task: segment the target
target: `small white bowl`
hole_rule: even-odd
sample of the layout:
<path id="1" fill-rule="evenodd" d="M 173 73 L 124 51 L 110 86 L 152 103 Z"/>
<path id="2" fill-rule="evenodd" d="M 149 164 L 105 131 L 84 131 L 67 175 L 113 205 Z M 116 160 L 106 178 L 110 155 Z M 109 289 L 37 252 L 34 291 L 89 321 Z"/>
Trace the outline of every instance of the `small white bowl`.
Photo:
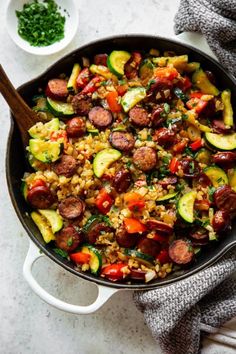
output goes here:
<path id="1" fill-rule="evenodd" d="M 65 25 L 65 31 L 63 39 L 51 45 L 43 47 L 36 47 L 32 46 L 25 40 L 19 36 L 18 31 L 18 21 L 15 10 L 21 11 L 24 4 L 32 2 L 32 0 L 10 0 L 7 8 L 6 19 L 6 27 L 9 34 L 12 39 L 19 47 L 28 52 L 32 54 L 41 55 L 48 55 L 53 54 L 63 49 L 71 42 L 75 35 L 77 31 L 78 27 L 78 9 L 76 4 L 76 0 L 53 0 L 58 4 L 58 9 L 61 13 L 66 18 Z"/>

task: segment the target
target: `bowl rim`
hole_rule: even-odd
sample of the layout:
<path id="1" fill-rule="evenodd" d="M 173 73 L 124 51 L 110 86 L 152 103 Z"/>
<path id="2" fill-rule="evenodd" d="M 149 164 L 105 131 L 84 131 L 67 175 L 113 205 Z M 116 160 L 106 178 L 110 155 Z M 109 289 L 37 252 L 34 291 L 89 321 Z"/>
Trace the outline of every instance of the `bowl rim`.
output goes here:
<path id="1" fill-rule="evenodd" d="M 10 24 L 9 18 L 10 14 L 10 9 L 11 5 L 14 0 L 9 0 L 5 13 L 5 26 L 8 34 L 14 43 L 20 48 L 24 51 L 31 54 L 39 56 L 45 56 L 55 54 L 61 51 L 67 47 L 71 43 L 75 36 L 77 32 L 79 24 L 79 15 L 78 6 L 76 0 L 67 0 L 72 4 L 75 11 L 73 11 L 74 24 L 71 29 L 66 36 L 60 40 L 48 46 L 39 47 L 35 46 L 31 46 L 27 41 L 20 37 L 18 33 L 13 28 Z M 32 2 L 32 0 L 26 0 L 23 2 L 28 3 Z"/>
<path id="2" fill-rule="evenodd" d="M 105 279 L 104 280 L 100 277 L 97 278 L 90 274 L 78 271 L 71 267 L 51 253 L 34 235 L 30 228 L 26 225 L 23 214 L 20 210 L 15 198 L 10 178 L 10 149 L 14 127 L 14 120 L 12 115 L 10 112 L 11 118 L 11 124 L 7 144 L 7 149 L 5 162 L 6 168 L 6 173 L 8 189 L 10 194 L 11 200 L 17 215 L 28 235 L 38 248 L 53 261 L 71 273 L 84 279 L 100 285 L 116 289 L 145 290 L 149 290 L 170 285 L 183 280 L 197 273 L 203 269 L 205 269 L 214 263 L 236 244 L 236 239 L 228 243 L 217 252 L 212 258 L 201 264 L 194 269 L 190 269 L 187 273 L 181 274 L 176 278 L 164 279 L 161 283 L 149 284 L 150 283 L 139 284 L 115 283 Z M 33 79 L 23 84 L 17 88 L 18 91 L 38 80 L 46 75 L 54 66 L 59 65 L 68 57 L 71 56 L 79 51 L 100 43 L 124 38 L 132 39 L 133 38 L 138 38 L 145 40 L 145 38 L 149 38 L 164 41 L 178 45 L 183 48 L 189 49 L 196 52 L 215 64 L 225 75 L 227 75 L 236 87 L 236 79 L 227 71 L 213 58 L 197 48 L 179 40 L 171 38 L 160 36 L 144 34 L 133 34 L 127 34 L 105 37 L 91 41 L 68 53 L 48 67 L 44 72 Z"/>

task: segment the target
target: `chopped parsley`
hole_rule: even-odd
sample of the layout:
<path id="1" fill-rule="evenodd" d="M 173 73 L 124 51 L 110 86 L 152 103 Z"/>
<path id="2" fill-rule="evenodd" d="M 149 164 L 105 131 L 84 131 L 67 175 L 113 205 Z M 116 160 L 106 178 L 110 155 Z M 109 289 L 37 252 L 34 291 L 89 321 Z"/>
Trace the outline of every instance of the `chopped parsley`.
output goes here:
<path id="1" fill-rule="evenodd" d="M 210 201 L 213 201 L 213 196 L 216 189 L 215 187 L 211 186 L 209 186 L 208 189 L 209 197 Z"/>
<path id="2" fill-rule="evenodd" d="M 186 114 L 182 114 L 182 118 L 183 120 L 187 120 L 188 119 L 188 115 Z"/>
<path id="3" fill-rule="evenodd" d="M 170 111 L 170 105 L 168 103 L 164 103 L 164 110 L 167 115 Z"/>
<path id="4" fill-rule="evenodd" d="M 68 247 L 72 246 L 73 242 L 73 240 L 71 236 L 67 241 L 67 246 L 70 246 Z"/>
<path id="5" fill-rule="evenodd" d="M 189 169 L 189 173 L 192 174 L 194 173 L 195 165 L 194 166 L 194 161 L 191 161 L 189 164 L 190 168 Z"/>
<path id="6" fill-rule="evenodd" d="M 184 154 L 190 156 L 194 158 L 195 157 L 195 153 L 193 153 L 193 152 L 189 147 L 185 147 L 184 152 Z"/>
<path id="7" fill-rule="evenodd" d="M 153 79 L 149 80 L 149 81 L 146 88 L 147 91 L 150 89 L 151 85 L 155 83 L 156 81 Z"/>
<path id="8" fill-rule="evenodd" d="M 68 253 L 65 251 L 59 248 L 54 248 L 54 250 L 53 248 L 54 252 L 63 258 L 68 258 Z"/>

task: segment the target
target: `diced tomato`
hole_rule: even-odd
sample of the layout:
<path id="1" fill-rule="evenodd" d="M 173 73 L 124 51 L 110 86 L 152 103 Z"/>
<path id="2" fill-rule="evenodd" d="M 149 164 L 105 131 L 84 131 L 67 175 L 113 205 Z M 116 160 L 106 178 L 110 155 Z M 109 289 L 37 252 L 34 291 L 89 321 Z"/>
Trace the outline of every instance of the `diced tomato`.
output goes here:
<path id="1" fill-rule="evenodd" d="M 77 252 L 77 253 L 70 254 L 70 256 L 71 260 L 77 264 L 85 264 L 89 263 L 91 256 L 90 254 L 85 253 L 81 252 Z"/>
<path id="2" fill-rule="evenodd" d="M 146 227 L 142 222 L 137 219 L 133 218 L 124 218 L 124 224 L 125 228 L 128 233 L 141 233 L 146 231 Z"/>
<path id="3" fill-rule="evenodd" d="M 102 269 L 101 276 L 105 276 L 108 279 L 112 281 L 115 281 L 122 280 L 125 276 L 124 272 L 122 272 L 122 268 L 126 267 L 128 265 L 125 263 L 118 263 L 116 264 L 112 264 L 107 266 Z"/>
<path id="4" fill-rule="evenodd" d="M 179 153 L 183 152 L 187 144 L 187 142 L 188 141 L 185 140 L 181 141 L 173 146 L 172 149 L 175 153 Z"/>
<path id="5" fill-rule="evenodd" d="M 82 94 L 86 94 L 95 92 L 97 90 L 98 86 L 97 84 L 103 80 L 98 76 L 95 76 L 84 88 L 81 92 Z"/>
<path id="6" fill-rule="evenodd" d="M 189 145 L 192 150 L 195 151 L 201 148 L 203 145 L 202 139 L 198 139 L 196 140 L 192 143 Z"/>
<path id="7" fill-rule="evenodd" d="M 208 102 L 206 101 L 204 101 L 196 97 L 197 98 L 191 98 L 188 102 L 187 100 L 186 105 L 189 109 L 193 109 L 196 113 L 201 113 L 206 106 L 207 106 Z"/>
<path id="8" fill-rule="evenodd" d="M 76 83 L 78 88 L 82 88 L 82 89 L 89 83 L 90 79 L 90 72 L 88 68 L 84 68 L 79 74 L 76 80 Z"/>
<path id="9" fill-rule="evenodd" d="M 117 90 L 119 96 L 123 96 L 127 91 L 128 89 L 128 85 L 126 84 L 122 84 L 124 85 L 120 85 L 116 86 L 116 90 Z"/>
<path id="10" fill-rule="evenodd" d="M 110 91 L 106 96 L 107 101 L 110 109 L 112 112 L 117 113 L 121 112 L 122 108 L 121 104 L 118 103 L 118 96 L 119 98 L 117 91 Z"/>
<path id="11" fill-rule="evenodd" d="M 134 212 L 138 212 L 142 210 L 145 206 L 145 202 L 143 198 L 139 193 L 133 192 L 129 192 L 124 195 L 124 201 L 129 209 Z"/>
<path id="12" fill-rule="evenodd" d="M 163 264 L 171 262 L 171 260 L 168 253 L 168 250 L 164 249 L 163 250 L 162 249 L 156 258 L 161 264 Z"/>
<path id="13" fill-rule="evenodd" d="M 106 214 L 109 212 L 114 201 L 111 197 L 109 193 L 107 192 L 105 188 L 102 188 L 99 192 L 97 197 L 95 203 L 97 207 L 102 214 Z"/>
<path id="14" fill-rule="evenodd" d="M 191 94 L 189 95 L 191 99 L 192 98 L 196 98 L 201 99 L 201 98 L 204 94 L 201 92 L 196 91 L 196 92 L 189 93 Z"/>
<path id="15" fill-rule="evenodd" d="M 169 237 L 165 235 L 160 235 L 162 234 L 155 233 L 151 239 L 160 243 L 163 244 L 167 243 L 169 239 Z"/>
<path id="16" fill-rule="evenodd" d="M 175 157 L 170 161 L 169 168 L 170 172 L 173 174 L 177 172 L 178 170 L 179 162 L 177 158 Z"/>
<path id="17" fill-rule="evenodd" d="M 30 185 L 30 186 L 29 190 L 36 187 L 41 186 L 46 186 L 46 182 L 44 180 L 40 179 L 35 179 Z"/>
<path id="18" fill-rule="evenodd" d="M 68 139 L 67 134 L 65 130 L 60 130 L 56 131 L 53 131 L 50 136 L 50 140 L 53 141 L 58 141 L 63 143 L 66 144 L 68 143 Z"/>
<path id="19" fill-rule="evenodd" d="M 208 211 L 210 207 L 211 204 L 210 201 L 209 201 L 205 199 L 203 200 L 196 200 L 194 204 L 194 206 L 197 210 L 204 211 Z"/>
<path id="20" fill-rule="evenodd" d="M 177 70 L 175 68 L 169 67 L 165 67 L 163 68 L 157 68 L 155 72 L 155 77 L 162 79 L 167 79 L 173 81 L 179 75 Z"/>

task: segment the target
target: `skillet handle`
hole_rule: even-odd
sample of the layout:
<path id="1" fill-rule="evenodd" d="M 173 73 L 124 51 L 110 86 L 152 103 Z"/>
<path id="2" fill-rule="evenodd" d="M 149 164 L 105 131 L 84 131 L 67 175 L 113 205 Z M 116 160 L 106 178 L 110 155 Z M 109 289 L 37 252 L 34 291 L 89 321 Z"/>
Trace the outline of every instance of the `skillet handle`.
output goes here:
<path id="1" fill-rule="evenodd" d="M 43 289 L 35 279 L 32 274 L 32 268 L 36 260 L 43 256 L 44 256 L 30 239 L 30 244 L 29 248 L 23 267 L 23 274 L 25 278 L 29 285 L 36 294 L 43 300 L 49 304 L 60 310 L 70 313 L 77 314 L 89 314 L 94 312 L 101 308 L 110 297 L 119 290 L 98 285 L 98 295 L 96 299 L 92 304 L 85 306 L 73 305 L 58 299 L 50 294 L 44 289 Z"/>

